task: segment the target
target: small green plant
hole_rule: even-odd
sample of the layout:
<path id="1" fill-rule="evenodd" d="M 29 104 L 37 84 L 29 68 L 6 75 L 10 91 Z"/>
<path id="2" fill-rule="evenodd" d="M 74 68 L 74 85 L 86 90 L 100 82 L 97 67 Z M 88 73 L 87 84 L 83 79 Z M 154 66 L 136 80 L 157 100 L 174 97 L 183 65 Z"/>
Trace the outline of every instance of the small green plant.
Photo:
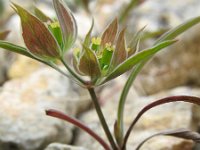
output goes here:
<path id="1" fill-rule="evenodd" d="M 156 41 L 153 46 L 147 49 L 139 51 L 139 44 L 142 30 L 136 33 L 130 41 L 126 41 L 125 34 L 126 29 L 118 30 L 118 19 L 114 19 L 100 36 L 96 37 L 91 37 L 91 33 L 93 28 L 94 22 L 92 22 L 92 25 L 89 31 L 85 37 L 80 48 L 74 48 L 73 55 L 73 64 L 70 64 L 71 60 L 67 60 L 66 54 L 73 46 L 76 40 L 77 34 L 77 26 L 75 18 L 63 1 L 59 0 L 53 0 L 53 4 L 58 18 L 54 20 L 43 14 L 44 13 L 36 8 L 35 15 L 34 15 L 15 3 L 12 3 L 12 6 L 19 16 L 21 20 L 23 34 L 22 34 L 26 47 L 22 47 L 5 41 L 0 40 L 0 47 L 4 49 L 24 55 L 43 63 L 55 69 L 81 86 L 89 91 L 93 103 L 102 126 L 107 137 L 108 141 L 104 140 L 86 125 L 78 120 L 67 115 L 57 110 L 46 110 L 47 115 L 65 120 L 80 128 L 89 134 L 100 143 L 105 150 L 126 150 L 127 141 L 131 132 L 135 125 L 144 113 L 153 108 L 159 105 L 177 101 L 183 101 L 200 105 L 200 98 L 192 96 L 174 96 L 156 100 L 143 108 L 132 122 L 127 131 L 124 131 L 123 120 L 126 98 L 130 88 L 137 75 L 146 63 L 158 52 L 164 48 L 174 44 L 177 40 L 173 39 L 196 24 L 200 22 L 200 17 L 193 18 L 171 30 L 167 32 Z M 119 101 L 116 121 L 114 125 L 114 133 L 112 134 L 107 124 L 96 95 L 95 88 L 104 84 L 128 71 L 131 72 L 123 89 Z M 136 149 L 137 150 L 149 139 L 157 135 L 165 135 L 178 137 L 192 140 L 196 142 L 200 142 L 200 136 L 198 133 L 190 131 L 186 129 L 179 129 L 174 131 L 170 130 L 155 134 L 143 141 L 139 145 Z M 66 68 L 65 72 L 57 66 L 57 61 L 61 61 Z"/>

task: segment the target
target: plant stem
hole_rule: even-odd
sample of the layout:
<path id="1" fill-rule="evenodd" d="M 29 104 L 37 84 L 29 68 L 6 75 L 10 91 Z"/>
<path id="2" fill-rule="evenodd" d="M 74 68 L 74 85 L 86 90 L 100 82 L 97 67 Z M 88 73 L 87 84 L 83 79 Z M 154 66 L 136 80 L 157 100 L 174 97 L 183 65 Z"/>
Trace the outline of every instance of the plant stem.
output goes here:
<path id="1" fill-rule="evenodd" d="M 94 105 L 98 116 L 101 124 L 106 135 L 113 149 L 114 150 L 118 150 L 118 149 L 111 133 L 105 120 L 105 118 L 100 107 L 99 102 L 98 104 L 98 99 L 94 90 L 94 88 L 90 88 L 89 86 L 88 90 L 92 99 Z"/>
<path id="2" fill-rule="evenodd" d="M 85 82 L 72 70 L 64 60 L 63 58 L 60 59 L 61 61 L 70 73 L 72 76 L 73 76 L 79 81 L 83 84 L 85 84 Z"/>
<path id="3" fill-rule="evenodd" d="M 71 117 L 66 114 L 64 114 L 64 113 L 57 110 L 51 109 L 47 110 L 46 109 L 46 113 L 49 117 L 50 116 L 64 120 L 72 124 L 88 133 L 90 135 L 103 146 L 105 150 L 111 150 L 108 144 L 98 135 L 92 130 L 83 123 L 76 119 Z"/>

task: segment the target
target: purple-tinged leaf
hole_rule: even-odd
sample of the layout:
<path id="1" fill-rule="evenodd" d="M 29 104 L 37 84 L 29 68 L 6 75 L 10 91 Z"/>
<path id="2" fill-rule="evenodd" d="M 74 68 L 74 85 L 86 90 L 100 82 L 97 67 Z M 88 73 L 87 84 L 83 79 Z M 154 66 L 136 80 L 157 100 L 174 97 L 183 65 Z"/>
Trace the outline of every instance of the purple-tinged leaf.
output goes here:
<path id="1" fill-rule="evenodd" d="M 4 32 L 0 32 L 0 40 L 3 40 L 7 37 L 10 32 L 11 31 L 2 31 Z"/>
<path id="2" fill-rule="evenodd" d="M 69 49 L 74 43 L 77 37 L 77 25 L 75 19 L 73 15 L 70 11 L 68 7 L 66 6 L 62 0 L 53 0 L 54 7 L 56 11 L 57 16 L 61 27 L 63 38 L 63 43 L 64 47 L 63 50 L 65 51 Z"/>
<path id="3" fill-rule="evenodd" d="M 51 110 L 46 110 L 46 114 L 49 116 L 50 116 L 60 119 L 64 120 L 70 123 L 83 130 L 86 132 L 98 142 L 103 146 L 105 150 L 111 150 L 107 143 L 98 135 L 92 130 L 83 123 L 78 120 L 67 115 L 61 112 L 56 110 L 50 109 Z"/>
<path id="4" fill-rule="evenodd" d="M 122 62 L 126 60 L 127 56 L 126 44 L 125 37 L 125 33 L 126 29 L 123 29 L 119 34 L 118 38 L 116 42 L 117 42 L 116 45 L 115 51 L 114 51 L 111 63 L 111 69 L 122 63 Z"/>
<path id="5" fill-rule="evenodd" d="M 179 95 L 181 96 L 172 96 L 160 99 L 153 102 L 144 107 L 137 115 L 136 117 L 131 124 L 126 133 L 124 139 L 123 147 L 122 150 L 124 150 L 130 134 L 133 128 L 138 121 L 144 113 L 153 108 L 157 106 L 173 102 L 182 101 L 182 102 L 186 102 L 198 105 L 200 105 L 200 99 L 199 97 L 189 96 Z"/>
<path id="6" fill-rule="evenodd" d="M 156 136 L 160 136 L 164 135 L 165 136 L 171 136 L 179 138 L 182 138 L 188 140 L 193 140 L 195 142 L 200 143 L 200 134 L 196 132 L 191 131 L 187 129 L 177 129 L 175 130 L 169 130 L 160 132 L 153 135 L 149 137 L 144 140 L 137 146 L 136 150 L 139 150 L 143 145 L 143 144 L 152 138 Z"/>
<path id="7" fill-rule="evenodd" d="M 23 34 L 23 38 L 26 46 L 31 52 L 32 53 L 38 56 L 43 57 L 52 58 L 56 58 L 60 56 L 59 51 L 59 47 L 56 41 L 50 32 L 42 22 L 37 18 L 31 14 L 26 10 L 20 6 L 16 4 L 13 3 L 13 7 L 20 17 L 22 26 Z"/>
<path id="8" fill-rule="evenodd" d="M 34 13 L 36 16 L 37 17 L 43 22 L 48 23 L 50 23 L 54 21 L 50 18 L 39 9 L 36 7 L 34 7 Z"/>
<path id="9" fill-rule="evenodd" d="M 101 44 L 104 48 L 107 43 L 111 43 L 111 45 L 113 45 L 115 41 L 116 36 L 118 31 L 118 20 L 117 18 L 113 20 L 111 24 L 107 27 L 102 36 L 102 44 Z"/>
<path id="10" fill-rule="evenodd" d="M 94 79 L 100 76 L 101 72 L 100 71 L 100 67 L 96 56 L 92 50 L 87 47 L 83 45 L 83 53 L 81 57 L 80 56 L 79 66 L 79 70 L 86 75 L 90 76 L 92 80 L 93 79 Z"/>

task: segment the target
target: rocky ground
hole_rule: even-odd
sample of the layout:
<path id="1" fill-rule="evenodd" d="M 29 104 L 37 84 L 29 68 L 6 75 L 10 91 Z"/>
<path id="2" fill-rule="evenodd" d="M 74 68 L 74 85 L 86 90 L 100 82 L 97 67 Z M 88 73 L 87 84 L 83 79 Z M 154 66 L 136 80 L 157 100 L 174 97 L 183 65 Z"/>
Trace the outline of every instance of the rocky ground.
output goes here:
<path id="1" fill-rule="evenodd" d="M 80 118 L 83 121 L 91 128 L 104 138 L 106 138 L 101 128 L 97 117 L 95 111 L 91 106 L 91 101 L 87 92 L 70 81 L 52 69 L 25 57 L 5 52 L 6 51 L 0 50 L 0 82 L 2 85 L 0 89 L 0 150 L 95 150 L 102 150 L 101 146 L 85 133 L 77 129 L 73 126 L 67 123 L 45 115 L 44 110 L 50 108 L 58 109 L 72 116 Z M 127 101 L 125 115 L 125 127 L 127 128 L 138 111 L 147 104 L 155 100 L 163 97 L 182 94 L 187 95 L 200 96 L 200 47 L 199 43 L 200 35 L 200 25 L 198 25 L 179 37 L 179 42 L 163 51 L 154 57 L 145 67 L 138 77 L 129 94 Z M 132 32 L 141 28 L 147 24 L 146 31 L 152 32 L 161 29 L 168 29 L 174 27 L 188 19 L 199 15 L 200 11 L 200 1 L 198 0 L 180 0 L 148 0 L 131 12 L 127 19 L 128 31 Z M 150 111 L 145 115 L 140 120 L 133 131 L 128 143 L 127 150 L 131 150 L 135 148 L 140 141 L 152 134 L 166 129 L 187 128 L 195 131 L 199 131 L 200 121 L 200 107 L 184 103 L 173 103 L 164 105 Z M 128 76 L 125 75 L 118 78 L 104 87 L 99 94 L 101 105 L 111 130 L 113 130 L 113 124 L 116 118 L 117 103 L 120 95 L 121 90 Z M 95 31 L 100 31 L 110 19 L 116 16 L 121 7 L 128 3 L 130 0 L 105 0 L 101 2 L 97 2 L 93 0 L 89 7 L 92 11 L 94 15 L 96 24 Z M 160 136 L 151 140 L 145 144 L 142 150 L 188 150 L 199 149 L 198 145 L 196 145 L 191 141 L 169 137 L 164 137 Z M 11 18 L 2 17 L 5 21 L 2 25 L 1 29 L 9 29 L 12 31 L 7 40 L 20 44 L 24 44 L 20 37 L 19 19 L 14 14 Z M 89 29 L 91 20 L 88 16 L 82 6 L 80 10 L 76 10 L 75 15 L 78 21 L 79 31 L 81 38 L 87 31 L 85 28 Z M 40 8 L 49 12 L 53 16 L 52 9 L 48 0 L 45 4 L 39 3 Z M 28 8 L 33 1 L 12 0 L 21 3 Z M 143 47 L 149 46 L 154 40 L 154 38 L 143 43 Z M 5 9 L 6 14 L 12 14 L 11 9 Z M 73 9 L 73 2 L 71 1 Z"/>

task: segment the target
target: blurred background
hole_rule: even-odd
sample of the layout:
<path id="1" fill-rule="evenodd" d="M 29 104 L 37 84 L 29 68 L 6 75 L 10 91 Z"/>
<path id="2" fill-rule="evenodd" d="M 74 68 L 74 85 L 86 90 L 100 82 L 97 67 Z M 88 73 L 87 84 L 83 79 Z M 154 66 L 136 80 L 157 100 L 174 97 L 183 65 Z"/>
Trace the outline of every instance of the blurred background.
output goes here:
<path id="1" fill-rule="evenodd" d="M 58 73 L 50 68 L 44 65 L 26 57 L 5 51 L 0 48 L 0 150 L 63 150 L 70 145 L 75 145 L 69 150 L 102 150 L 101 146 L 85 133 L 81 131 L 69 124 L 54 118 L 47 117 L 44 112 L 45 109 L 52 108 L 58 109 L 72 116 L 77 117 L 88 125 L 101 136 L 106 138 L 100 126 L 89 96 L 87 92 Z M 120 28 L 127 27 L 127 32 L 128 38 L 131 38 L 135 32 L 146 26 L 140 45 L 140 50 L 152 45 L 155 40 L 166 31 L 180 24 L 189 19 L 200 15 L 200 0 L 89 0 L 65 0 L 65 2 L 74 14 L 78 27 L 78 36 L 77 43 L 81 41 L 90 28 L 93 17 L 95 24 L 93 32 L 93 36 L 100 35 L 105 27 L 117 16 L 119 20 Z M 127 99 L 125 122 L 126 127 L 129 125 L 138 111 L 147 104 L 155 100 L 163 97 L 182 94 L 187 95 L 200 96 L 200 25 L 197 25 L 177 38 L 179 41 L 174 45 L 167 48 L 158 54 L 146 65 L 134 83 Z M 148 112 L 140 121 L 135 128 L 127 146 L 127 150 L 133 150 L 140 141 L 152 134 L 165 129 L 188 128 L 195 131 L 199 131 L 200 127 L 200 107 L 183 103 L 174 103 L 161 106 Z M 0 40 L 6 40 L 19 45 L 24 45 L 21 33 L 20 21 L 19 18 L 10 6 L 10 2 L 6 0 L 0 0 L 0 32 L 7 31 L 0 35 Z M 117 104 L 121 90 L 127 78 L 128 73 L 98 89 L 98 92 L 101 104 L 111 130 L 116 117 Z M 151 139 L 141 150 L 199 150 L 200 148 L 191 141 L 169 137 L 160 137 Z M 12 0 L 12 2 L 19 4 L 31 12 L 35 6 L 41 10 L 48 16 L 54 18 L 56 17 L 51 0 Z"/>

